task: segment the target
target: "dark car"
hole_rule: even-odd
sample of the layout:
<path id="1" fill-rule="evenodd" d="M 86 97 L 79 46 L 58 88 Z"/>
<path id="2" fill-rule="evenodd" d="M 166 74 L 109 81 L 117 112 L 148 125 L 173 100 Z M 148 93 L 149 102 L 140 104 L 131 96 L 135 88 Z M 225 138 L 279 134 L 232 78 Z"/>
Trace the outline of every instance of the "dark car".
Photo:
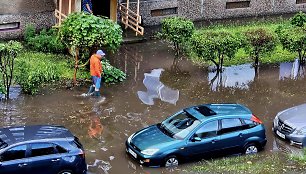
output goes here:
<path id="1" fill-rule="evenodd" d="M 9 127 L 0 129 L 0 174 L 7 174 L 31 173 L 40 174 L 83 174 L 87 172 L 87 166 L 85 160 L 85 156 L 83 148 L 77 137 L 74 136 L 69 130 L 61 126 L 37 125 L 33 126 Z"/>
<path id="2" fill-rule="evenodd" d="M 238 104 L 204 104 L 187 108 L 180 111 L 169 117 L 162 122 L 145 128 L 131 135 L 126 142 L 126 151 L 131 157 L 143 165 L 154 167 L 161 166 L 174 166 L 185 160 L 191 160 L 199 158 L 213 157 L 219 154 L 224 155 L 230 153 L 242 153 L 247 154 L 256 153 L 264 147 L 266 143 L 265 127 L 260 119 L 254 115 L 249 109 L 242 105 Z"/>
<path id="3" fill-rule="evenodd" d="M 282 139 L 288 141 L 293 145 L 295 145 L 299 147 L 305 147 L 306 145 L 306 104 L 301 104 L 303 105 L 296 106 L 279 112 L 276 116 L 274 120 L 273 128 L 272 128 L 276 135 Z"/>

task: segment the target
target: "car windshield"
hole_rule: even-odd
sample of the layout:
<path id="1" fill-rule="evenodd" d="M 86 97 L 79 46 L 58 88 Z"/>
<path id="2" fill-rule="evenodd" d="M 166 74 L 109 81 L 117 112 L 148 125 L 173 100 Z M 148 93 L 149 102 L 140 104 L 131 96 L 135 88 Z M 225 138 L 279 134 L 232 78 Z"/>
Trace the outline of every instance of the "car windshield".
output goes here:
<path id="1" fill-rule="evenodd" d="M 176 139 L 183 139 L 194 129 L 199 125 L 200 121 L 188 113 L 184 111 L 182 112 L 180 112 L 162 122 L 159 127 L 164 133 Z"/>
<path id="2" fill-rule="evenodd" d="M 0 149 L 4 148 L 8 146 L 8 144 L 1 139 L 0 140 Z"/>

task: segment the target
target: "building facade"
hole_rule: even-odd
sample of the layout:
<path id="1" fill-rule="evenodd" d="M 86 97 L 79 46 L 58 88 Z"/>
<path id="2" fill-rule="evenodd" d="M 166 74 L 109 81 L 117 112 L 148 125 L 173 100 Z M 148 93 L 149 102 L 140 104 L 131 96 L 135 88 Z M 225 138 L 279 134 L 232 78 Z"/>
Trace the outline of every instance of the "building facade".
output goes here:
<path id="1" fill-rule="evenodd" d="M 103 2 L 99 0 L 92 0 L 94 8 L 94 13 L 108 17 L 119 22 L 121 21 L 121 15 L 118 8 L 121 4 L 129 4 L 129 8 L 136 10 L 138 5 L 142 22 L 142 26 L 158 25 L 163 18 L 173 16 L 180 16 L 188 18 L 195 21 L 202 20 L 208 20 L 256 16 L 277 15 L 302 11 L 306 12 L 306 0 L 139 0 L 103 0 Z M 57 23 L 57 19 L 54 14 L 55 10 L 61 8 L 64 13 L 68 14 L 70 9 L 72 12 L 81 10 L 81 0 L 0 0 L 0 40 L 21 37 L 26 25 L 31 23 L 35 25 L 37 29 L 52 27 Z M 69 1 L 69 5 L 66 4 Z"/>

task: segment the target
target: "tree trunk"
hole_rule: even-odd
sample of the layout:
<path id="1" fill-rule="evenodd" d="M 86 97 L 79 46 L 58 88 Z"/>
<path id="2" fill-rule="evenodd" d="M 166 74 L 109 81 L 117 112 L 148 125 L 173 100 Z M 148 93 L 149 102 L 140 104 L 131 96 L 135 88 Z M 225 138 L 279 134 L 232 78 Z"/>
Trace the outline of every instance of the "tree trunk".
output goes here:
<path id="1" fill-rule="evenodd" d="M 217 72 L 219 72 L 220 68 L 219 69 L 219 65 L 215 60 L 211 59 L 211 61 L 215 64 L 217 68 Z"/>
<path id="2" fill-rule="evenodd" d="M 76 77 L 77 73 L 78 65 L 78 61 L 79 49 L 77 48 L 75 48 L 75 62 L 74 73 L 74 77 L 73 82 L 74 80 L 74 85 L 78 84 L 77 83 Z"/>

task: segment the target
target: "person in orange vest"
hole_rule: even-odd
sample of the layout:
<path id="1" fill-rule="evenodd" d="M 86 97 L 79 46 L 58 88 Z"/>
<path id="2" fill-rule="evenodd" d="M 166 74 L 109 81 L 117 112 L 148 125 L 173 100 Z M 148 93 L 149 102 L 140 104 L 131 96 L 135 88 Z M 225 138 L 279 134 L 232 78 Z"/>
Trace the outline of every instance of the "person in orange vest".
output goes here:
<path id="1" fill-rule="evenodd" d="M 93 85 L 91 85 L 89 90 L 88 93 L 89 95 L 100 96 L 101 77 L 103 71 L 102 68 L 101 60 L 105 54 L 102 50 L 99 50 L 95 53 L 97 54 L 93 54 L 90 59 L 90 72 L 92 79 Z"/>

